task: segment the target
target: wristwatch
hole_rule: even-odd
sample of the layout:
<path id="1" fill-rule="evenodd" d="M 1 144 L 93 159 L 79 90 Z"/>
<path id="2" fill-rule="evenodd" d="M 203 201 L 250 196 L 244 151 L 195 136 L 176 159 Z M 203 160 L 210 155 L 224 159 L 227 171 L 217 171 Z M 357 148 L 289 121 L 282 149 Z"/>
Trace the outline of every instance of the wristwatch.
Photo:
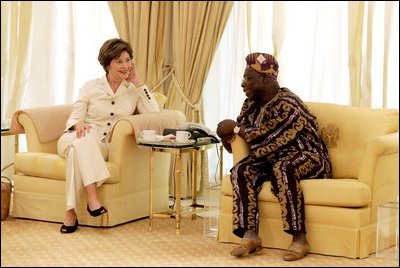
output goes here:
<path id="1" fill-rule="evenodd" d="M 233 131 L 234 134 L 238 134 L 240 131 L 241 127 L 237 125 L 236 125 L 233 130 Z"/>

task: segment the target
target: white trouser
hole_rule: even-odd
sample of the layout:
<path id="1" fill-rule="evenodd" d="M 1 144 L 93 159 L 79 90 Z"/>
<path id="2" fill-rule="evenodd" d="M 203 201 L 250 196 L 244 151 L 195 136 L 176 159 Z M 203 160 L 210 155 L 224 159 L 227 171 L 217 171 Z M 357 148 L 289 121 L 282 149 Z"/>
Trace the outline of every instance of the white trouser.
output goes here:
<path id="1" fill-rule="evenodd" d="M 88 185 L 94 183 L 99 187 L 110 175 L 105 162 L 108 157 L 108 149 L 107 144 L 101 141 L 94 130 L 92 130 L 84 136 L 78 139 L 75 131 L 65 132 L 58 141 L 58 154 L 63 157 L 65 157 L 67 162 L 66 175 L 66 210 L 75 209 L 79 203 L 81 190 Z"/>

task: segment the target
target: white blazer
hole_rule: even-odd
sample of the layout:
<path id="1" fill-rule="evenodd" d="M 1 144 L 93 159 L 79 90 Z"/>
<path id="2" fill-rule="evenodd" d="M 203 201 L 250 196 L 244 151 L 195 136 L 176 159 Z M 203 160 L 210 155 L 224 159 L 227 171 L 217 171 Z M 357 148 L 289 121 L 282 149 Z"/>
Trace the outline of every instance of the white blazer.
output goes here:
<path id="1" fill-rule="evenodd" d="M 65 132 L 70 131 L 72 126 L 82 121 L 88 124 L 95 130 L 101 140 L 104 140 L 109 134 L 116 122 L 123 117 L 133 115 L 136 110 L 138 113 L 155 112 L 160 112 L 158 104 L 148 89 L 146 85 L 136 87 L 131 83 L 124 80 L 120 85 L 116 93 L 113 92 L 105 76 L 101 78 L 93 80 L 85 83 L 80 90 L 79 97 L 77 101 L 73 104 L 73 109 L 67 122 Z"/>

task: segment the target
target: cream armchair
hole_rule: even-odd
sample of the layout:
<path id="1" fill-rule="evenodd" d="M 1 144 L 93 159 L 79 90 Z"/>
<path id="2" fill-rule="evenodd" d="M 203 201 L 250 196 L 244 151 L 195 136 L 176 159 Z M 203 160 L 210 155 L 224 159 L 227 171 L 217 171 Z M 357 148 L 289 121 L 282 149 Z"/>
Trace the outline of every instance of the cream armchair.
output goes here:
<path id="1" fill-rule="evenodd" d="M 357 108 L 341 105 L 318 103 L 307 103 L 308 107 L 317 117 L 321 134 L 328 147 L 333 166 L 333 179 L 310 179 L 301 181 L 301 185 L 304 192 L 307 234 L 312 253 L 316 253 L 354 258 L 364 258 L 375 251 L 376 235 L 377 208 L 381 203 L 398 200 L 399 178 L 399 134 L 398 129 L 399 121 L 398 110 L 390 109 L 377 109 Z M 279 203 L 271 191 L 270 182 L 265 182 L 259 196 L 260 224 L 259 233 L 263 240 L 263 247 L 286 249 L 290 244 L 291 236 L 283 232 Z M 218 241 L 223 242 L 238 242 L 241 240 L 232 234 L 232 188 L 229 175 L 225 175 L 222 182 Z M 235 163 L 240 160 L 248 154 L 248 147 L 244 140 L 237 136 L 232 145 L 233 157 Z"/>
<path id="2" fill-rule="evenodd" d="M 97 218 L 90 217 L 86 210 L 86 195 L 82 193 L 82 198 L 77 211 L 80 224 L 84 225 L 110 227 L 133 220 L 149 216 L 149 151 L 145 148 L 139 148 L 136 141 L 137 134 L 135 130 L 140 125 L 144 128 L 151 128 L 161 131 L 165 128 L 170 127 L 174 128 L 186 121 L 183 112 L 171 110 L 162 110 L 161 114 L 139 114 L 117 122 L 113 130 L 109 156 L 107 163 L 111 176 L 98 190 L 100 199 L 109 212 Z M 59 222 L 63 221 L 65 214 L 65 186 L 66 160 L 57 154 L 57 140 L 61 133 L 50 141 L 42 142 L 38 133 L 43 132 L 43 126 L 33 120 L 30 112 L 21 112 L 18 116 L 18 122 L 23 128 L 26 135 L 27 145 L 27 152 L 18 152 L 15 157 L 15 178 L 13 212 L 13 217 Z M 170 157 L 166 154 L 155 154 L 154 183 L 153 187 L 154 195 L 153 205 L 155 209 L 168 209 L 168 182 L 170 163 Z M 50 107 L 34 108 L 36 113 L 46 112 L 53 118 L 60 118 L 54 125 L 64 126 L 73 105 L 63 105 Z M 164 96 L 155 96 L 161 107 L 165 101 Z"/>

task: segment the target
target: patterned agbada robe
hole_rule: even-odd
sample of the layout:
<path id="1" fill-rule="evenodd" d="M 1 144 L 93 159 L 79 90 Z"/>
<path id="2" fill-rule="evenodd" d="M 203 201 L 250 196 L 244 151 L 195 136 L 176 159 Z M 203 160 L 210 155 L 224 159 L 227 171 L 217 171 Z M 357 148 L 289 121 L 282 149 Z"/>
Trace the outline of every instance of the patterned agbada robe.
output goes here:
<path id="1" fill-rule="evenodd" d="M 290 234 L 300 231 L 306 232 L 303 194 L 299 180 L 311 178 L 331 178 L 331 164 L 326 146 L 318 133 L 318 127 L 316 119 L 299 97 L 286 88 L 281 88 L 273 99 L 263 106 L 256 102 L 246 99 L 243 104 L 240 114 L 237 119 L 238 124 L 244 127 L 245 138 L 250 148 L 250 154 L 231 168 L 231 180 L 233 187 L 233 234 L 243 238 L 245 230 L 253 230 L 258 233 L 259 224 L 258 195 L 265 181 L 271 181 L 271 187 L 280 204 L 284 231 Z"/>

